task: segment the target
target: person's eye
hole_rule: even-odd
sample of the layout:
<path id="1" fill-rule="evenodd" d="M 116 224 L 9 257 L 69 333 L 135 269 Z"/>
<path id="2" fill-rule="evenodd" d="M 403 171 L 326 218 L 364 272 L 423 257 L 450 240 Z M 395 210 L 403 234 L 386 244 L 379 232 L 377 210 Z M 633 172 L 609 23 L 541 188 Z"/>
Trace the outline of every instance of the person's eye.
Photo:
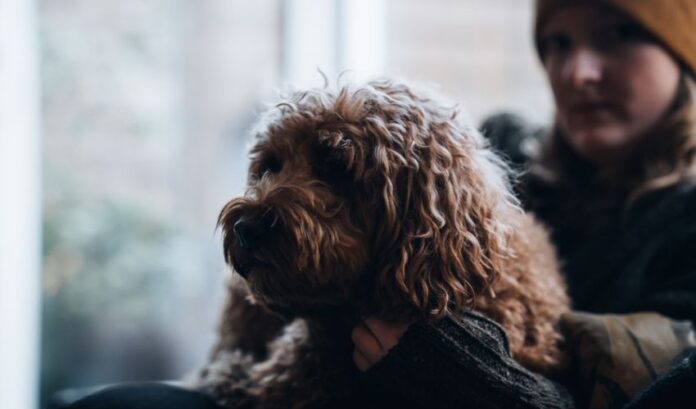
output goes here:
<path id="1" fill-rule="evenodd" d="M 540 43 L 542 54 L 546 55 L 549 54 L 561 54 L 565 53 L 570 49 L 572 45 L 572 41 L 569 36 L 561 33 L 552 33 L 546 35 L 541 38 Z"/>
<path id="2" fill-rule="evenodd" d="M 618 43 L 637 42 L 650 40 L 648 34 L 640 27 L 632 23 L 623 23 L 610 26 L 603 30 L 602 37 L 603 42 L 613 44 Z"/>

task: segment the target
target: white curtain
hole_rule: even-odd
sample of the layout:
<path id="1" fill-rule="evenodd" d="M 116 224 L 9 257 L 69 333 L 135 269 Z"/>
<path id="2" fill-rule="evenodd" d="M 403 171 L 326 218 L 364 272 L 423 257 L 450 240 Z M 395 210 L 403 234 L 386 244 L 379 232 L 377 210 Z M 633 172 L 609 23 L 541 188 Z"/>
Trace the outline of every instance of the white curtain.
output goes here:
<path id="1" fill-rule="evenodd" d="M 37 408 L 40 295 L 40 154 L 38 55 L 35 1 L 28 0 L 0 0 L 0 406 L 4 408 L 30 409 Z"/>

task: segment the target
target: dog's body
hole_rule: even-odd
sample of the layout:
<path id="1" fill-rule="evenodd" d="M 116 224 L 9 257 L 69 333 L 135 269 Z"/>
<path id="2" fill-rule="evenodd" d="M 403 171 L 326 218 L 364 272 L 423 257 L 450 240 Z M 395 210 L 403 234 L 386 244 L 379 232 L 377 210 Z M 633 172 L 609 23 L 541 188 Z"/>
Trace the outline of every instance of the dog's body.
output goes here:
<path id="1" fill-rule="evenodd" d="M 561 363 L 557 320 L 569 305 L 546 232 L 518 208 L 507 185 L 504 166 L 484 145 L 478 132 L 459 121 L 454 110 L 415 94 L 408 86 L 386 82 L 374 82 L 360 88 L 322 89 L 295 94 L 269 111 L 258 132 L 252 155 L 247 195 L 227 204 L 220 215 L 226 259 L 247 282 L 232 284 L 220 331 L 221 337 L 208 366 L 203 370 L 200 385 L 230 407 L 318 407 L 349 397 L 363 403 L 379 398 L 361 384 L 351 361 L 350 330 L 362 316 L 374 315 L 394 320 L 417 320 L 430 322 L 468 307 L 482 312 L 505 327 L 513 357 L 532 370 L 551 371 Z"/>

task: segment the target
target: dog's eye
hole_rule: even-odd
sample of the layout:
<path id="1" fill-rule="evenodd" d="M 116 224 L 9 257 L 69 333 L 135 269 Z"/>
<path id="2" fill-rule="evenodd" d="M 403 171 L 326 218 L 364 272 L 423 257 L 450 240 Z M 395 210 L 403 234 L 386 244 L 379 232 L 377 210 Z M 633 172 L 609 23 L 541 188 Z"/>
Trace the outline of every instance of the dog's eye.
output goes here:
<path id="1" fill-rule="evenodd" d="M 349 173 L 346 167 L 345 160 L 342 152 L 338 149 L 333 149 L 322 145 L 315 150 L 315 156 L 313 162 L 313 171 L 318 178 L 327 182 L 336 182 L 348 179 Z"/>
<path id="2" fill-rule="evenodd" d="M 280 172 L 283 167 L 283 163 L 281 159 L 274 155 L 270 155 L 264 157 L 257 165 L 253 167 L 252 173 L 254 177 L 259 178 L 266 173 L 274 174 Z"/>
<path id="3" fill-rule="evenodd" d="M 275 156 L 270 156 L 264 161 L 264 165 L 265 171 L 267 171 L 271 173 L 276 173 L 280 172 L 283 166 L 283 164 L 281 160 Z"/>

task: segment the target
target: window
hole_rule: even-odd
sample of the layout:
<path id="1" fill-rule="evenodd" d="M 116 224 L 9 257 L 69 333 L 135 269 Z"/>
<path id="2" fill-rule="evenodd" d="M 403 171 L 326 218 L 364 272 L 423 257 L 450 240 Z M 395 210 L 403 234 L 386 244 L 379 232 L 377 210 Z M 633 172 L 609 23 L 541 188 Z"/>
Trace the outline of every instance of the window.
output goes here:
<path id="1" fill-rule="evenodd" d="M 494 111 L 508 108 L 537 121 L 547 121 L 552 106 L 531 43 L 532 0 L 219 0 L 157 0 L 145 1 L 40 0 L 34 5 L 23 0 L 0 0 L 0 170 L 0 302 L 11 303 L 14 315 L 2 304 L 0 328 L 17 336 L 3 338 L 4 345 L 25 345 L 15 356 L 34 369 L 10 388 L 20 400 L 32 395 L 40 365 L 41 407 L 55 390 L 136 379 L 174 379 L 194 370 L 204 362 L 214 339 L 228 269 L 223 262 L 220 239 L 214 228 L 217 214 L 227 200 L 242 193 L 246 175 L 248 133 L 263 103 L 290 84 L 301 87 L 323 84 L 322 71 L 332 83 L 342 72 L 347 80 L 386 75 L 439 85 L 440 92 L 459 102 L 477 122 Z M 39 304 L 42 312 L 40 354 L 31 345 L 37 338 Z"/>

